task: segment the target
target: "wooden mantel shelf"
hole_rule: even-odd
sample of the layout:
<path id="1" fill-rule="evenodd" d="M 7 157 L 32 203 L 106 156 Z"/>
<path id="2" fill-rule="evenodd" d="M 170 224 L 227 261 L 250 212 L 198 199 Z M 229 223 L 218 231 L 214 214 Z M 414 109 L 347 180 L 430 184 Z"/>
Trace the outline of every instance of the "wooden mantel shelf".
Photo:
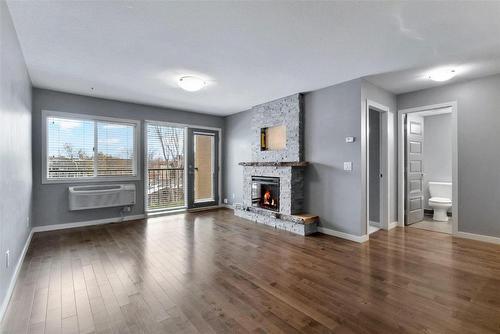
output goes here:
<path id="1" fill-rule="evenodd" d="M 306 161 L 300 161 L 298 162 L 240 162 L 239 165 L 244 166 L 255 166 L 259 167 L 259 166 L 263 167 L 267 166 L 272 167 L 305 167 L 310 163 Z"/>

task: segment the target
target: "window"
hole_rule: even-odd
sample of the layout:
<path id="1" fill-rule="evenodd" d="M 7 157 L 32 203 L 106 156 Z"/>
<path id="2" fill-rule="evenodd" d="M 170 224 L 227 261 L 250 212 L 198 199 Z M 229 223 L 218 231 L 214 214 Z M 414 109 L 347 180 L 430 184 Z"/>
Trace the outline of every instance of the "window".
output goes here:
<path id="1" fill-rule="evenodd" d="M 137 149 L 138 135 L 137 131 L 139 122 L 97 117 L 93 118 L 84 118 L 80 115 L 48 112 L 44 112 L 44 131 L 46 145 L 44 152 L 44 181 L 48 182 L 55 181 L 80 181 L 102 179 L 111 180 L 136 178 L 138 176 L 137 169 Z"/>

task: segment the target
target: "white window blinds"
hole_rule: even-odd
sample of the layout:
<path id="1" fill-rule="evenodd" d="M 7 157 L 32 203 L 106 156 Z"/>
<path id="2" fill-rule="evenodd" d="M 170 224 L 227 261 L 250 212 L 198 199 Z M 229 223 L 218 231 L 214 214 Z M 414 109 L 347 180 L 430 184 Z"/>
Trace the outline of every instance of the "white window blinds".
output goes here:
<path id="1" fill-rule="evenodd" d="M 48 116 L 47 121 L 47 179 L 73 179 L 98 177 L 135 176 L 136 156 L 135 137 L 136 125 L 134 124 L 106 121 Z"/>
<path id="2" fill-rule="evenodd" d="M 47 120 L 48 139 L 47 137 L 48 173 L 48 178 L 73 178 L 94 177 L 94 154 L 93 150 L 94 144 L 94 122 L 89 120 L 68 119 L 52 117 L 48 117 Z"/>
<path id="3" fill-rule="evenodd" d="M 130 125 L 105 122 L 97 122 L 98 151 L 97 158 L 97 176 L 134 175 L 133 165 L 134 153 L 134 126 Z"/>

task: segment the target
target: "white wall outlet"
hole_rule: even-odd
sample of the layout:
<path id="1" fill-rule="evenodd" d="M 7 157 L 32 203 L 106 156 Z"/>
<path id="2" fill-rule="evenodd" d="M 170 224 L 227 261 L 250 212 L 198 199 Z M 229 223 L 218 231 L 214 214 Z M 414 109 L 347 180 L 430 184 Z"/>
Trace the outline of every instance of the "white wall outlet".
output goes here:
<path id="1" fill-rule="evenodd" d="M 30 223 L 30 219 L 29 215 L 26 219 L 26 227 L 29 228 Z"/>
<path id="2" fill-rule="evenodd" d="M 351 136 L 347 137 L 345 139 L 346 144 L 347 143 L 351 143 L 355 142 L 355 137 Z"/>
<path id="3" fill-rule="evenodd" d="M 226 198 L 224 198 L 223 202 L 225 203 L 223 204 L 228 204 L 228 199 Z"/>
<path id="4" fill-rule="evenodd" d="M 7 250 L 5 254 L 5 267 L 8 268 L 9 268 L 10 262 L 10 250 Z"/>
<path id="5" fill-rule="evenodd" d="M 352 162 L 344 162 L 344 171 L 352 171 Z"/>

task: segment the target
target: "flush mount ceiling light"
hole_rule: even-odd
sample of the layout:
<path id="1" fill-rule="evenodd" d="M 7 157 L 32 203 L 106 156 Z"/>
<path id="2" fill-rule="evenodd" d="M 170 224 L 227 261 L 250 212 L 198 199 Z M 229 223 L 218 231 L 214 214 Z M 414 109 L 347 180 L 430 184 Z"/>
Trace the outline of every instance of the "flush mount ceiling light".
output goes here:
<path id="1" fill-rule="evenodd" d="M 441 82 L 449 80 L 455 76 L 456 74 L 456 70 L 452 68 L 440 68 L 442 69 L 437 69 L 429 73 L 428 78 L 432 80 L 437 82 Z"/>
<path id="2" fill-rule="evenodd" d="M 198 91 L 206 86 L 206 82 L 202 79 L 198 77 L 192 76 L 184 76 L 179 79 L 178 84 L 181 88 L 187 91 L 192 92 Z"/>

